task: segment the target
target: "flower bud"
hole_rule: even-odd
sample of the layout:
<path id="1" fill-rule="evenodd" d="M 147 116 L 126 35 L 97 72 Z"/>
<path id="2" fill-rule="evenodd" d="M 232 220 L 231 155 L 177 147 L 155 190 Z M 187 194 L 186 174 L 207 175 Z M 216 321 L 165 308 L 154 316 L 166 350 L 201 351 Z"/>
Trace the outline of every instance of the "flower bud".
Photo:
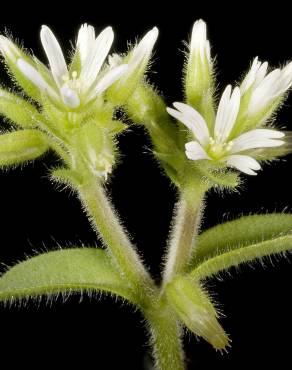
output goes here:
<path id="1" fill-rule="evenodd" d="M 0 89 L 0 114 L 7 118 L 19 126 L 25 128 L 29 128 L 33 127 L 40 118 L 40 115 L 37 109 L 31 104 L 25 100 L 18 96 L 2 89 Z"/>
<path id="2" fill-rule="evenodd" d="M 94 123 L 90 122 L 80 128 L 77 133 L 75 139 L 75 146 L 78 150 L 92 172 L 96 177 L 103 177 L 107 179 L 108 174 L 111 173 L 114 162 L 114 147 L 113 140 L 111 136 L 108 131 Z"/>
<path id="3" fill-rule="evenodd" d="M 193 27 L 190 45 L 190 50 L 186 66 L 185 83 L 185 91 L 188 104 L 192 105 L 195 108 L 201 113 L 203 109 L 205 112 L 212 110 L 213 79 L 212 63 L 210 55 L 210 45 L 206 35 L 206 26 L 205 21 L 199 20 L 195 22 Z"/>
<path id="4" fill-rule="evenodd" d="M 208 342 L 217 350 L 225 350 L 229 343 L 229 338 L 217 320 L 217 313 L 208 296 L 197 283 L 188 277 L 184 276 L 178 276 L 170 283 L 169 283 L 166 289 L 168 299 L 173 308 L 178 315 L 180 319 L 186 326 L 190 330 L 195 334 L 204 338 Z"/>
<path id="5" fill-rule="evenodd" d="M 0 166 L 6 166 L 20 164 L 35 159 L 43 154 L 48 150 L 48 146 L 45 140 L 43 134 L 39 131 L 26 129 L 28 130 L 24 130 L 16 131 L 0 135 Z"/>

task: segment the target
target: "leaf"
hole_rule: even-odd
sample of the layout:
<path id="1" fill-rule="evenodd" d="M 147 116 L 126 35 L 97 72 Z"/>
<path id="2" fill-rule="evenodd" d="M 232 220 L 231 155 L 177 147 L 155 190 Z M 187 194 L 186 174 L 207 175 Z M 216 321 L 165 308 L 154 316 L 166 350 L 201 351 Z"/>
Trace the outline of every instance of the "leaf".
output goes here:
<path id="1" fill-rule="evenodd" d="M 23 130 L 11 132 L 1 135 L 0 136 L 0 166 L 6 166 L 24 163 L 30 160 L 33 160 L 45 153 L 49 148 L 43 133 L 37 130 L 27 129 L 28 130 Z"/>
<path id="2" fill-rule="evenodd" d="M 192 263 L 189 265 L 193 268 L 201 262 L 215 256 L 231 250 L 237 249 L 244 246 L 254 244 L 286 234 L 292 231 L 292 215 L 281 213 L 276 213 L 272 214 L 244 216 L 238 219 L 218 225 L 207 230 L 198 236 L 196 251 Z"/>
<path id="3" fill-rule="evenodd" d="M 219 273 L 220 271 L 225 270 L 231 267 L 235 267 L 242 263 L 243 263 L 263 258 L 263 257 L 292 250 L 292 234 L 253 244 L 229 251 L 223 253 L 207 260 L 198 265 L 190 274 L 193 278 L 202 279 L 213 276 Z"/>
<path id="4" fill-rule="evenodd" d="M 111 262 L 110 258 L 104 250 L 91 248 L 78 248 L 74 249 L 66 249 L 50 252 L 33 257 L 16 265 L 1 276 L 0 281 L 0 301 L 13 301 L 17 299 L 25 299 L 42 295 L 51 296 L 60 293 L 83 292 L 81 291 L 94 292 L 104 291 L 118 295 L 134 303 L 138 304 L 136 294 L 113 266 Z"/>

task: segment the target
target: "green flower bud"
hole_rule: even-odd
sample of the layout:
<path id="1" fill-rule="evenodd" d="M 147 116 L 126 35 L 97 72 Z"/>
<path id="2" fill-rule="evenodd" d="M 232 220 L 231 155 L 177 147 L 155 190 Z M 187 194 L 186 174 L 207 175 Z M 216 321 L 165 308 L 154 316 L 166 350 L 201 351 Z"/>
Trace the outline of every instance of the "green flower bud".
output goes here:
<path id="1" fill-rule="evenodd" d="M 178 276 L 170 283 L 169 283 L 166 289 L 166 293 L 169 301 L 173 308 L 187 328 L 197 335 L 203 337 L 208 342 L 217 350 L 225 350 L 229 343 L 229 338 L 217 320 L 217 313 L 209 298 L 199 285 L 188 277 L 184 276 Z"/>
<path id="2" fill-rule="evenodd" d="M 201 19 L 193 25 L 192 35 L 190 45 L 190 50 L 185 71 L 185 91 L 187 102 L 202 114 L 211 113 L 213 109 L 213 69 L 210 54 L 210 45 L 206 35 L 206 24 Z"/>
<path id="3" fill-rule="evenodd" d="M 16 131 L 0 135 L 0 167 L 4 166 L 15 165 L 27 162 L 28 161 L 33 160 L 45 153 L 49 148 L 44 136 L 40 131 L 36 130 L 28 130 L 24 130 Z"/>
<path id="4" fill-rule="evenodd" d="M 75 141 L 74 146 L 79 152 L 86 163 L 88 167 L 96 177 L 103 177 L 107 179 L 108 174 L 111 173 L 114 162 L 114 146 L 113 139 L 109 132 L 97 124 L 90 122 L 79 129 L 76 134 L 74 139 Z"/>
<path id="5" fill-rule="evenodd" d="M 36 122 L 41 118 L 40 114 L 36 108 L 31 104 L 25 100 L 18 96 L 14 94 L 1 89 L 0 90 L 0 114 L 7 118 L 19 126 L 26 128 L 30 128 L 36 125 Z"/>

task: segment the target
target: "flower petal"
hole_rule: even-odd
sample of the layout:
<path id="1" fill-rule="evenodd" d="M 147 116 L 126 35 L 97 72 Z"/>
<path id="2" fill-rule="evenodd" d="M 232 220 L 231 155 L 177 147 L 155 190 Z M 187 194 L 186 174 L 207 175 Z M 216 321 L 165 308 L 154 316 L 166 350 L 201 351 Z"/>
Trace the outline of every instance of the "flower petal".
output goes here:
<path id="1" fill-rule="evenodd" d="M 61 87 L 63 83 L 63 79 L 68 76 L 68 71 L 65 59 L 63 53 L 59 44 L 57 40 L 52 31 L 48 27 L 44 25 L 41 30 L 41 41 L 44 49 L 48 58 L 52 74 L 55 81 L 58 86 Z"/>
<path id="2" fill-rule="evenodd" d="M 241 93 L 242 94 L 243 94 L 252 86 L 254 82 L 258 71 L 260 67 L 260 62 L 258 61 L 258 57 L 256 57 L 253 61 L 252 65 L 249 71 L 243 81 L 240 87 Z"/>
<path id="3" fill-rule="evenodd" d="M 138 66 L 142 64 L 142 68 L 144 68 L 144 62 L 146 62 L 147 63 L 151 55 L 152 51 L 153 48 L 158 36 L 158 32 L 159 32 L 157 27 L 154 27 L 152 30 L 148 31 L 138 44 L 133 50 L 131 57 L 128 63 L 129 65 L 129 69 L 130 73 L 138 67 Z"/>
<path id="4" fill-rule="evenodd" d="M 227 158 L 227 165 L 234 167 L 240 171 L 247 174 L 252 175 L 257 175 L 257 173 L 253 170 L 257 170 L 261 169 L 261 167 L 259 163 L 253 158 L 249 156 L 241 155 L 232 155 Z"/>
<path id="5" fill-rule="evenodd" d="M 255 115 L 263 109 L 270 104 L 273 99 L 276 98 L 279 93 L 279 80 L 281 76 L 281 69 L 276 69 L 269 73 L 258 85 L 252 92 L 249 104 L 248 111 L 249 115 Z"/>
<path id="6" fill-rule="evenodd" d="M 211 60 L 210 53 L 210 44 L 208 40 L 207 39 L 207 30 L 206 23 L 201 19 L 197 21 L 194 24 L 192 31 L 191 41 L 190 46 L 190 50 L 191 54 L 195 53 L 199 54 L 202 61 L 207 57 L 208 62 L 212 61 Z"/>
<path id="7" fill-rule="evenodd" d="M 262 81 L 266 75 L 268 66 L 267 62 L 262 63 L 258 61 L 258 57 L 256 57 L 253 62 L 251 67 L 248 73 L 242 83 L 240 87 L 241 92 L 242 96 L 252 85 L 253 89 L 259 85 Z"/>
<path id="8" fill-rule="evenodd" d="M 57 99 L 58 99 L 58 95 L 57 94 L 49 84 L 48 84 L 37 70 L 37 69 L 33 67 L 33 66 L 22 59 L 18 59 L 17 62 L 17 66 L 24 76 L 32 82 L 39 90 L 43 92 L 47 92 L 52 98 Z"/>
<path id="9" fill-rule="evenodd" d="M 176 102 L 173 104 L 177 111 L 171 108 L 167 108 L 168 113 L 186 125 L 203 147 L 209 143 L 209 131 L 206 123 L 203 117 L 193 108 L 183 103 Z"/>
<path id="10" fill-rule="evenodd" d="M 215 126 L 214 131 L 215 138 L 218 141 L 223 143 L 227 141 L 229 135 L 235 123 L 239 109 L 240 105 L 240 89 L 237 87 L 235 87 L 232 94 L 231 93 L 232 90 L 231 85 L 228 85 L 223 93 L 219 104 L 215 122 Z"/>
<path id="11" fill-rule="evenodd" d="M 203 148 L 199 143 L 195 141 L 192 141 L 187 143 L 186 142 L 185 147 L 186 151 L 185 151 L 187 158 L 191 159 L 191 160 L 210 159 L 210 158 Z"/>
<path id="12" fill-rule="evenodd" d="M 92 93 L 90 95 L 88 99 L 89 102 L 92 99 L 96 96 L 102 93 L 110 86 L 120 78 L 128 69 L 128 65 L 124 64 L 118 66 L 113 68 L 104 75 L 98 82 Z"/>
<path id="13" fill-rule="evenodd" d="M 71 89 L 68 85 L 64 84 L 61 88 L 60 91 L 64 104 L 71 108 L 77 108 L 80 104 L 80 100 L 78 95 L 76 91 Z"/>
<path id="14" fill-rule="evenodd" d="M 11 40 L 6 37 L 5 37 L 2 35 L 0 35 L 0 50 L 3 55 L 3 56 L 9 58 L 12 62 L 16 63 L 17 59 L 21 57 L 21 54 L 15 45 Z"/>
<path id="15" fill-rule="evenodd" d="M 78 33 L 77 44 L 77 50 L 78 48 L 80 54 L 81 64 L 83 66 L 87 57 L 93 48 L 94 47 L 95 39 L 95 31 L 93 26 L 87 25 L 85 22 L 80 28 Z"/>
<path id="16" fill-rule="evenodd" d="M 283 93 L 291 87 L 292 81 L 292 62 L 291 62 L 281 70 L 281 77 L 279 81 L 279 92 L 280 94 Z"/>
<path id="17" fill-rule="evenodd" d="M 232 141 L 233 144 L 231 148 L 231 153 L 235 153 L 250 149 L 262 148 L 267 147 L 274 147 L 281 146 L 285 142 L 282 140 L 277 140 L 284 137 L 285 135 L 284 133 L 279 131 L 267 129 L 255 129 L 244 133 Z"/>
<path id="18" fill-rule="evenodd" d="M 108 54 L 113 42 L 114 36 L 113 31 L 111 27 L 107 27 L 99 34 L 87 56 L 80 74 L 80 79 L 84 81 L 88 88 L 94 83 L 99 72 Z"/>

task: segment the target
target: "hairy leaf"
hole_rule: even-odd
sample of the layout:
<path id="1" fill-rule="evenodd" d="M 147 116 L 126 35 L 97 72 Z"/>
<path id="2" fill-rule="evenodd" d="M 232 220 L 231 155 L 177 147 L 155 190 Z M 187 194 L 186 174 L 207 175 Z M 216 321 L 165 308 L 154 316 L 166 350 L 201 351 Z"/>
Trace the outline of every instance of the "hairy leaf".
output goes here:
<path id="1" fill-rule="evenodd" d="M 223 252 L 223 253 L 207 260 L 198 265 L 191 273 L 191 276 L 197 279 L 202 279 L 213 276 L 219 273 L 220 271 L 225 270 L 231 267 L 237 267 L 239 264 L 255 260 L 262 259 L 263 257 L 292 250 L 292 234 L 288 235 L 282 236 L 273 239 L 245 246 L 241 248 Z"/>
<path id="2" fill-rule="evenodd" d="M 258 215 L 244 216 L 238 219 L 218 225 L 207 230 L 198 237 L 195 255 L 190 267 L 192 268 L 203 261 L 225 252 L 249 245 L 254 244 L 270 239 L 274 238 L 282 234 L 286 234 L 292 231 L 292 215 L 281 213 L 273 213 L 275 214 Z"/>
<path id="3" fill-rule="evenodd" d="M 11 301 L 44 295 L 49 296 L 61 293 L 69 293 L 73 291 L 80 292 L 94 292 L 103 291 L 118 295 L 134 303 L 138 303 L 135 293 L 111 263 L 110 258 L 104 250 L 89 248 L 77 248 L 75 249 L 66 249 L 50 252 L 33 257 L 16 265 L 1 276 L 0 281 L 0 301 Z"/>

